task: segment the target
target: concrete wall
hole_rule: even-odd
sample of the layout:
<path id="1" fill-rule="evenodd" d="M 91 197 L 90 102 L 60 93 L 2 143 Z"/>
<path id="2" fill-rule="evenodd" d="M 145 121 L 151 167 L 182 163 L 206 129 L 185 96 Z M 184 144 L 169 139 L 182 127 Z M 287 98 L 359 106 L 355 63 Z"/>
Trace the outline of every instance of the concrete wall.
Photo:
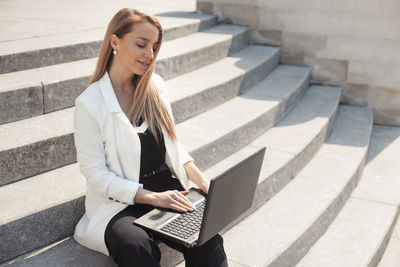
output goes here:
<path id="1" fill-rule="evenodd" d="M 400 125 L 400 0 L 197 0 L 197 11 L 217 14 L 222 21 L 249 26 L 251 30 L 251 43 L 280 46 L 282 50 L 281 63 L 288 64 L 308 65 L 313 68 L 312 82 L 339 86 L 343 87 L 342 103 L 357 105 L 368 105 L 374 108 L 374 122 L 384 124 Z"/>

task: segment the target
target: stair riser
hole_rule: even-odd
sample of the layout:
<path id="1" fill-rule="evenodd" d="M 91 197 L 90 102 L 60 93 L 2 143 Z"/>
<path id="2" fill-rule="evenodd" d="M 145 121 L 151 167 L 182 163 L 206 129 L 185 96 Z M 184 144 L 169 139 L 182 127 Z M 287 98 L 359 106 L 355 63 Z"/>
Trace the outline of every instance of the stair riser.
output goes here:
<path id="1" fill-rule="evenodd" d="M 63 204 L 31 215 L 4 225 L 0 226 L 0 234 L 3 244 L 7 244 L 7 246 L 0 246 L 0 263 L 17 256 L 40 247 L 49 243 L 68 237 L 73 233 L 75 226 L 84 212 L 84 197 L 79 198 Z"/>
<path id="2" fill-rule="evenodd" d="M 336 117 L 338 113 L 339 101 L 333 115 L 329 119 L 328 123 L 318 134 L 300 153 L 296 155 L 296 160 L 293 164 L 292 177 L 295 177 L 308 163 L 310 159 L 312 159 L 319 149 L 324 143 L 327 138 L 331 133 L 333 129 L 333 125 L 335 124 Z"/>
<path id="3" fill-rule="evenodd" d="M 196 160 L 196 165 L 202 170 L 206 169 L 218 162 L 222 160 L 229 155 L 242 148 L 248 144 L 257 137 L 273 126 L 278 119 L 279 121 L 279 103 L 276 106 L 254 120 L 240 127 L 220 138 L 211 142 L 206 145 L 195 150 L 190 153 Z"/>
<path id="4" fill-rule="evenodd" d="M 2 93 L 0 93 L 0 101 L 4 103 L 6 99 L 12 101 L 7 104 L 10 108 L 2 107 L 1 110 L 0 124 L 20 120 L 45 113 L 47 113 L 65 108 L 72 107 L 76 98 L 89 84 L 90 76 L 85 76 L 76 78 L 47 84 L 47 83 L 30 88 L 23 88 Z M 236 52 L 236 49 L 241 49 L 247 44 L 248 30 L 245 31 L 232 37 L 231 39 L 197 51 L 182 54 L 172 58 L 167 58 L 158 60 L 156 66 L 156 73 L 160 74 L 165 80 L 202 67 L 224 58 L 228 54 Z M 26 98 L 18 96 L 27 92 L 27 89 L 32 96 L 30 99 L 29 106 L 26 105 Z"/>
<path id="5" fill-rule="evenodd" d="M 176 77 L 182 74 L 190 72 L 217 61 L 224 58 L 228 55 L 233 54 L 248 45 L 249 31 L 245 29 L 242 33 L 232 36 L 232 38 L 216 44 L 210 47 L 205 47 L 195 51 L 174 57 L 169 57 L 165 59 L 160 59 L 158 60 L 155 72 L 162 76 L 166 80 Z"/>
<path id="6" fill-rule="evenodd" d="M 47 113 L 55 111 L 74 106 L 76 97 L 86 89 L 89 83 L 91 76 L 85 76 L 87 77 L 82 77 L 65 81 L 57 82 L 49 84 L 44 84 L 44 99 L 43 97 L 44 105 L 44 113 Z"/>
<path id="7" fill-rule="evenodd" d="M 27 177 L 35 175 L 69 164 L 76 162 L 76 152 L 72 133 L 66 135 L 45 140 L 25 146 L 20 147 L 10 150 L 0 152 L 0 169 L 1 185 L 2 185 L 17 181 Z"/>
<path id="8" fill-rule="evenodd" d="M 102 40 L 99 40 L 91 42 L 71 45 L 60 47 L 51 48 L 15 54 L 0 56 L 0 74 L 29 69 L 79 60 L 98 56 L 102 44 Z M 182 37 L 195 32 L 206 29 L 215 25 L 217 20 L 214 18 L 204 19 L 198 23 L 194 23 L 180 27 L 164 29 L 164 41 L 166 41 Z"/>
<path id="9" fill-rule="evenodd" d="M 43 114 L 43 87 L 41 83 L 36 85 L 32 86 L 18 90 L 16 90 L 0 93 L 0 124 L 19 120 L 25 118 L 36 116 Z"/>
<path id="10" fill-rule="evenodd" d="M 61 47 L 50 48 L 15 54 L 0 56 L 0 73 L 6 73 L 25 70 L 35 68 L 79 60 L 98 56 L 102 41 L 98 41 Z"/>
<path id="11" fill-rule="evenodd" d="M 277 67 L 279 59 L 279 53 L 277 53 L 267 61 L 242 75 L 231 80 L 203 91 L 199 93 L 172 103 L 172 108 L 174 112 L 174 118 L 176 123 L 179 123 L 204 112 L 223 103 L 248 90 L 267 76 Z"/>

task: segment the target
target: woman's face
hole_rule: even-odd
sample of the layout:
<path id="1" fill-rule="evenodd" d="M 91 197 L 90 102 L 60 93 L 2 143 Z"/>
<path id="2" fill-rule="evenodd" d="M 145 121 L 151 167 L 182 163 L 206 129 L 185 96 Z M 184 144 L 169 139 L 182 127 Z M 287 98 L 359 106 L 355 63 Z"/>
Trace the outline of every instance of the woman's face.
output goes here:
<path id="1" fill-rule="evenodd" d="M 154 53 L 158 45 L 159 32 L 157 28 L 153 25 L 147 22 L 142 22 L 144 23 L 135 24 L 132 31 L 126 34 L 120 39 L 115 36 L 112 40 L 113 48 L 119 52 L 113 57 L 117 57 L 119 62 L 130 72 L 137 75 L 142 76 L 146 71 L 154 58 Z"/>

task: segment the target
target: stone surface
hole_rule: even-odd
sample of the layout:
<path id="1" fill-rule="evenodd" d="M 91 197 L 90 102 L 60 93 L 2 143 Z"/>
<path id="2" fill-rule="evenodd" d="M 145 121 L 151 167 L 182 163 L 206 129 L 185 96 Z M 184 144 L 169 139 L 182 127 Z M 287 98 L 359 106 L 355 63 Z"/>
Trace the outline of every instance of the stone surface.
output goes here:
<path id="1" fill-rule="evenodd" d="M 366 199 L 378 202 L 390 204 L 396 206 L 400 205 L 400 197 L 399 193 L 400 187 L 400 161 L 397 155 L 400 153 L 400 128 L 398 127 L 383 126 L 375 125 L 373 128 L 369 155 L 366 166 L 363 173 L 363 177 L 353 194 L 356 198 Z"/>
<path id="2" fill-rule="evenodd" d="M 393 229 L 398 216 L 398 208 L 400 201 L 398 193 L 400 188 L 400 161 L 397 156 L 400 150 L 400 128 L 374 125 L 372 132 L 367 163 L 357 187 L 353 192 L 351 197 L 327 231 L 302 260 L 298 266 L 376 266 L 384 251 L 392 234 L 393 246 L 396 246 L 398 240 L 397 233 Z M 394 255 L 386 257 L 389 264 L 399 258 Z M 352 160 L 357 152 L 344 159 L 348 161 Z M 355 134 L 352 139 L 350 133 L 347 143 L 356 139 Z"/>
<path id="3" fill-rule="evenodd" d="M 44 112 L 42 113 L 47 113 L 74 106 L 76 97 L 87 88 L 90 80 L 90 76 L 84 76 L 73 79 L 69 79 L 64 81 L 59 81 L 51 83 L 43 83 L 44 87 L 44 96 L 43 100 L 44 106 Z"/>
<path id="4" fill-rule="evenodd" d="M 384 253 L 377 266 L 380 267 L 395 267 L 400 266 L 400 253 L 399 255 L 400 247 L 400 221 L 397 217 L 397 222 L 393 231 L 389 242 Z"/>
<path id="5" fill-rule="evenodd" d="M 191 153 L 195 158 L 202 159 L 195 162 L 201 168 L 206 168 L 211 166 L 213 162 L 217 162 L 223 159 L 223 154 L 228 154 L 233 152 L 231 144 L 235 144 L 236 149 L 246 146 L 253 139 L 260 135 L 280 120 L 287 111 L 290 104 L 285 104 L 286 100 L 292 104 L 295 98 L 291 98 L 292 94 L 297 95 L 296 91 L 303 91 L 308 81 L 308 74 L 306 69 L 302 76 L 296 76 L 291 79 L 285 80 L 272 78 L 277 74 L 273 73 L 247 92 L 218 106 L 213 109 L 181 123 L 177 126 L 177 130 L 181 132 L 180 137 L 183 143 L 191 145 Z M 273 88 L 281 88 L 288 85 L 285 96 L 278 97 L 270 96 L 273 92 Z M 230 113 L 228 120 L 226 115 Z M 213 140 L 212 143 L 205 140 Z M 210 128 L 214 130 L 211 133 Z"/>
<path id="6" fill-rule="evenodd" d="M 201 32 L 195 33 L 191 35 L 173 40 L 162 45 L 157 60 L 156 72 L 160 74 L 165 79 L 169 79 L 175 77 L 184 73 L 192 71 L 223 58 L 230 54 L 235 53 L 247 45 L 248 39 L 248 32 L 247 27 L 230 25 L 219 25 Z"/>
<path id="7" fill-rule="evenodd" d="M 36 85 L 28 86 L 21 90 L 4 92 L 0 93 L 0 124 L 1 124 L 17 120 L 21 118 L 25 118 L 39 115 L 43 113 L 43 85 L 39 83 Z"/>
<path id="8" fill-rule="evenodd" d="M 349 66 L 347 82 L 357 84 L 366 84 L 374 86 L 380 86 L 395 89 L 396 91 L 400 91 L 400 79 L 393 70 L 400 68 L 400 62 L 392 61 L 377 60 L 373 61 L 363 59 L 361 60 L 352 60 L 349 62 Z"/>
<path id="9" fill-rule="evenodd" d="M 0 184 L 5 184 L 30 176 L 34 175 L 75 162 L 76 162 L 76 155 L 72 132 L 73 114 L 73 108 L 70 108 L 40 116 L 11 123 L 0 125 L 0 138 L 2 141 L 0 144 L 0 175 L 1 179 Z"/>
<path id="10" fill-rule="evenodd" d="M 48 114 L 6 124 L 0 126 L 0 137 L 3 141 L 0 145 L 0 171 L 2 179 L 1 184 L 4 184 L 75 162 L 76 161 L 75 150 L 72 137 L 73 108 L 71 108 L 49 113 Z M 254 58 L 258 52 L 262 51 L 267 52 L 266 56 L 261 58 L 260 67 L 268 66 L 266 75 L 277 65 L 277 49 L 257 47 L 250 48 L 238 54 L 239 58 L 243 56 L 248 57 L 249 62 L 243 60 L 238 62 L 231 58 L 240 69 L 240 73 L 243 77 L 249 72 L 251 63 L 255 63 Z M 184 109 L 192 100 L 188 98 L 183 99 L 184 95 L 172 95 L 171 102 L 174 112 Z M 212 77 L 207 77 L 206 71 L 198 71 L 203 74 L 198 78 L 202 78 L 208 86 L 202 88 L 197 94 L 201 100 L 205 99 L 213 87 L 211 81 Z M 188 85 L 192 83 L 191 76 L 183 75 L 180 79 L 181 83 L 178 88 L 191 88 L 189 87 L 180 87 L 185 84 Z M 244 79 L 246 83 L 242 86 L 251 86 L 251 84 L 264 77 L 260 77 L 250 82 Z M 217 74 L 222 74 L 226 73 L 226 69 L 217 69 L 212 70 Z M 171 92 L 176 88 L 173 83 L 171 85 L 167 80 L 167 86 Z M 253 77 L 261 76 L 259 68 L 255 68 L 255 72 Z M 237 91 L 230 95 L 230 97 L 236 96 Z M 46 92 L 50 92 L 50 88 L 46 86 Z M 194 114 L 201 112 L 193 109 Z M 236 82 L 237 89 L 242 88 Z M 182 117 L 178 117 L 178 122 L 182 121 Z M 225 85 L 221 89 L 228 89 Z M 25 129 L 30 129 L 29 134 Z M 74 91 L 82 90 L 78 88 Z M 52 127 L 47 127 L 47 125 L 52 125 Z M 63 75 L 60 71 L 59 76 Z M 54 75 L 56 79 L 58 75 Z"/>
<path id="11" fill-rule="evenodd" d="M 209 178 L 213 178 L 227 169 L 253 153 L 258 149 L 264 146 L 268 147 L 262 166 L 254 204 L 255 208 L 259 207 L 281 190 L 312 158 L 325 141 L 327 130 L 333 123 L 340 96 L 340 90 L 331 88 L 311 87 L 290 113 L 282 119 L 279 123 L 245 147 L 224 159 L 205 171 L 204 174 Z"/>
<path id="12" fill-rule="evenodd" d="M 234 97 L 241 92 L 248 90 L 254 85 L 266 77 L 272 70 L 276 68 L 278 61 L 279 50 L 275 48 L 256 46 L 248 46 L 240 51 L 213 64 L 208 65 L 203 68 L 188 73 L 167 81 L 167 86 L 169 89 L 169 96 L 174 112 L 174 118 L 176 123 L 178 123 L 207 110 Z"/>
<path id="13" fill-rule="evenodd" d="M 80 196 L 85 190 L 84 177 L 80 175 L 77 164 L 73 164 L 20 182 L 3 187 L 3 195 L 5 200 L 23 185 L 26 191 L 27 198 L 18 202 L 18 209 L 12 209 L 11 207 L 1 212 L 11 218 L 24 218 L 23 213 L 27 214 L 35 212 L 40 214 L 42 209 L 48 208 L 46 212 L 56 212 L 58 208 L 51 208 L 52 206 Z M 299 140 L 315 138 L 315 133 L 304 131 L 307 127 L 312 128 L 318 127 L 316 121 L 310 118 L 317 116 L 332 116 L 338 102 L 340 89 L 336 94 L 332 94 L 333 88 L 318 89 L 312 88 L 303 98 L 297 107 L 282 120 L 281 124 L 287 127 L 282 133 L 286 133 L 286 141 L 296 136 Z M 291 179 L 291 168 L 294 155 L 269 148 L 270 144 L 267 144 L 268 150 L 266 159 L 263 164 L 261 177 L 252 211 L 266 202 L 266 197 L 270 198 L 274 194 Z M 259 146 L 251 144 L 205 172 L 210 177 L 217 175 L 256 150 Z M 78 257 L 84 257 L 89 262 L 97 262 L 102 255 L 78 246 L 64 259 L 79 265 L 83 261 Z M 65 247 L 61 246 L 55 250 L 39 254 L 27 262 L 34 266 L 46 260 L 48 262 L 54 261 L 55 255 L 60 255 Z M 50 222 L 40 222 L 45 217 L 36 217 L 33 224 L 41 226 L 45 225 L 48 230 L 54 228 Z M 41 191 L 43 186 L 47 188 L 41 197 L 37 200 L 35 190 Z M 328 118 L 318 121 L 322 130 L 328 122 Z M 76 207 L 64 204 L 63 209 L 76 209 Z M 277 142 L 286 143 L 285 139 L 276 140 L 274 144 L 278 146 Z M 68 229 L 72 235 L 74 225 L 70 224 Z M 23 261 L 26 255 L 17 260 L 20 265 Z M 174 253 L 170 250 L 164 250 L 164 254 Z M 290 130 L 289 124 L 298 130 Z M 296 121 L 303 127 L 296 127 Z M 18 240 L 18 236 L 13 236 L 13 240 Z M 274 183 L 266 182 L 271 180 L 275 180 Z M 38 231 L 43 231 L 38 228 L 32 228 Z M 67 263 L 61 260 L 60 265 Z M 174 261 L 180 257 L 172 257 Z M 71 212 L 65 210 L 65 215 Z M 297 71 L 304 71 L 301 67 Z M 319 105 L 322 101 L 326 105 Z M 23 219 L 17 223 L 22 224 Z M 270 130 L 280 126 L 279 124 Z M 303 133 L 308 133 L 309 137 Z"/>
<path id="14" fill-rule="evenodd" d="M 60 241 L 55 242 L 45 247 L 23 255 L 15 259 L 8 261 L 3 265 L 9 267 L 28 266 L 37 267 L 58 265 L 56 266 L 74 266 L 81 267 L 88 266 L 111 267 L 117 267 L 112 258 L 101 253 L 91 250 L 80 245 L 71 237 L 68 237 Z M 168 247 L 164 244 L 160 242 L 159 246 L 162 254 L 160 264 L 162 266 L 174 266 L 183 260 L 182 254 Z"/>
<path id="15" fill-rule="evenodd" d="M 383 87 L 376 86 L 372 86 L 365 84 L 349 84 L 344 87 L 342 99 L 343 103 L 354 105 L 365 105 L 369 104 L 374 110 L 374 122 L 378 124 L 395 125 L 400 125 L 400 112 L 397 108 L 400 100 L 400 95 L 397 90 L 392 89 Z"/>
<path id="16" fill-rule="evenodd" d="M 393 224 L 397 215 L 397 209 L 395 206 L 371 201 L 354 198 L 350 198 L 337 217 L 326 232 L 310 250 L 297 266 L 301 267 L 312 266 L 376 266 L 380 255 L 377 258 L 376 255 L 383 252 L 382 244 L 388 241 Z"/>
<path id="17" fill-rule="evenodd" d="M 167 29 L 166 33 L 171 32 L 171 28 L 175 28 L 177 19 L 167 19 L 168 13 L 177 13 L 176 10 L 190 12 L 195 10 L 195 0 L 186 1 L 174 0 L 167 4 L 162 1 L 154 1 L 150 4 L 140 0 L 129 1 L 121 0 L 100 4 L 97 0 L 85 2 L 76 2 L 61 1 L 57 5 L 47 0 L 41 0 L 32 5 L 25 1 L 19 1 L 11 3 L 0 4 L 1 23 L 0 32 L 1 40 L 0 73 L 54 64 L 96 56 L 104 36 L 105 30 L 110 19 L 120 8 L 127 7 L 135 8 L 148 13 L 158 15 L 161 23 Z M 209 23 L 210 15 L 204 15 L 194 14 L 192 15 L 181 16 L 180 21 L 196 31 L 200 27 L 199 20 Z M 98 10 L 88 14 L 87 10 Z M 26 11 L 20 15 L 19 9 Z M 179 28 L 177 32 L 182 32 Z"/>
<path id="18" fill-rule="evenodd" d="M 271 264 L 271 266 L 293 266 L 303 257 L 305 253 L 318 239 L 325 231 L 345 202 L 357 182 L 357 178 L 363 165 L 363 156 L 359 157 L 357 163 L 344 160 L 331 159 L 321 156 L 317 153 L 307 166 L 286 186 L 268 202 L 225 234 L 226 248 L 228 257 L 241 263 L 252 266 L 263 266 Z M 362 127 L 358 128 L 359 132 L 367 136 L 371 133 L 368 130 L 372 121 L 368 121 Z M 344 137 L 353 128 L 334 128 L 333 132 L 338 131 Z M 339 146 L 335 152 L 338 155 L 348 153 L 347 149 L 342 150 Z M 337 121 L 348 120 L 346 116 L 339 112 Z M 243 249 L 243 244 L 254 249 L 250 250 Z M 359 108 L 367 114 L 371 111 L 367 109 Z M 363 145 L 366 151 L 369 141 Z"/>
<path id="19" fill-rule="evenodd" d="M 0 91 L 3 91 L 12 96 L 11 100 L 17 100 L 8 104 L 10 106 L 18 106 L 22 101 L 15 96 L 27 90 L 32 83 L 43 85 L 43 89 L 39 88 L 35 88 L 34 93 L 39 95 L 43 92 L 43 98 L 36 97 L 37 102 L 29 105 L 43 106 L 45 113 L 73 106 L 75 98 L 81 92 L 88 86 L 89 79 L 93 72 L 98 58 L 91 58 L 89 59 L 49 66 L 28 70 L 4 74 L 0 74 L 0 82 L 1 86 Z M 247 40 L 245 27 L 222 25 L 210 29 L 206 32 L 196 33 L 164 43 L 160 51 L 156 67 L 158 73 L 166 79 L 173 77 L 214 62 L 230 53 L 242 48 L 246 44 Z M 19 116 L 17 116 L 10 110 L 6 110 L 4 114 L 4 121 L 9 121 L 29 117 L 35 114 L 30 114 L 26 112 L 18 112 Z"/>
<path id="20" fill-rule="evenodd" d="M 348 104 L 355 104 L 359 102 L 365 102 L 361 105 L 373 107 L 374 112 L 374 122 L 380 124 L 400 125 L 399 92 L 399 78 L 394 69 L 399 69 L 400 59 L 398 51 L 400 35 L 399 18 L 395 16 L 400 10 L 396 1 L 382 1 L 372 0 L 364 2 L 334 1 L 319 1 L 309 0 L 299 3 L 295 1 L 254 1 L 250 0 L 240 1 L 208 0 L 199 2 L 197 9 L 208 13 L 212 13 L 232 23 L 251 25 L 251 41 L 258 44 L 277 45 L 282 45 L 281 62 L 285 64 L 306 65 L 312 67 L 312 83 L 331 85 L 343 87 L 345 96 L 343 103 Z M 368 87 L 367 96 L 360 92 L 347 92 L 347 88 L 355 84 Z M 251 8 L 257 11 L 249 15 L 242 11 Z"/>
<path id="21" fill-rule="evenodd" d="M 177 130 L 182 141 L 193 156 L 201 169 L 206 167 L 200 163 L 215 164 L 210 157 L 218 149 L 217 156 L 224 158 L 228 155 L 229 151 L 235 151 L 247 143 L 247 139 L 240 138 L 245 126 L 247 137 L 252 139 L 270 127 L 274 121 L 275 115 L 280 116 L 286 112 L 278 108 L 279 103 L 284 102 L 299 90 L 304 90 L 309 77 L 309 69 L 305 68 L 284 66 L 275 74 L 271 77 L 278 77 L 282 71 L 287 74 L 288 80 L 277 79 L 271 83 L 267 81 L 238 97 L 204 113 L 203 117 L 197 116 L 177 125 Z M 55 184 L 47 180 L 53 178 L 51 172 L 30 178 L 22 181 L 1 187 L 4 192 L 4 202 L 18 191 L 24 190 L 28 192 L 34 190 L 38 192 L 26 198 L 26 202 L 18 202 L 19 208 L 15 208 L 15 205 L 5 205 L 3 228 L 1 229 L 13 245 L 8 246 L 5 255 L 18 255 L 29 250 L 72 234 L 74 225 L 82 214 L 82 209 L 74 209 L 73 206 L 76 201 L 83 201 L 78 197 L 84 193 L 83 185 L 79 186 L 79 182 L 74 182 L 66 177 L 71 175 L 83 182 L 78 173 L 72 174 L 67 171 L 68 175 L 59 173 L 58 178 L 65 180 L 66 184 L 54 180 Z M 31 157 L 31 164 L 43 163 L 45 154 L 39 149 L 35 149 L 32 144 L 42 143 L 46 144 L 53 140 L 68 144 L 73 145 L 72 135 L 73 107 L 30 119 L 3 125 L 4 133 L 1 139 L 11 141 L 2 144 L 3 156 L 7 150 L 18 156 L 18 148 L 25 149 L 37 157 Z M 39 218 L 51 218 L 58 223 L 57 217 L 59 213 L 56 208 L 55 197 L 49 193 L 39 198 L 35 197 L 45 188 L 41 184 L 51 187 L 47 191 L 56 193 L 63 189 L 67 196 L 59 194 L 58 198 L 63 199 L 59 205 L 73 205 L 70 207 L 66 207 L 69 211 L 74 210 L 74 216 L 70 216 L 62 231 L 58 231 L 57 235 L 51 233 L 59 227 L 50 220 L 45 223 L 37 223 L 38 228 L 26 227 L 27 223 L 42 220 Z M 62 153 L 54 149 L 54 156 L 48 159 L 57 160 L 57 164 L 63 163 L 67 164 L 65 155 L 66 151 Z M 35 237 L 26 244 L 18 239 L 23 229 L 30 229 L 26 235 Z M 202 135 L 190 127 L 202 127 L 203 122 L 208 124 L 207 135 Z M 74 149 L 70 147 L 67 151 L 75 156 Z M 29 135 L 25 135 L 25 127 L 31 129 Z M 20 179 L 21 177 L 7 177 L 7 183 L 11 179 Z M 284 88 L 288 86 L 292 87 L 281 92 L 278 88 Z M 53 128 L 47 129 L 44 125 L 51 124 Z M 228 120 L 232 122 L 228 127 L 224 122 Z M 5 156 L 3 162 L 7 163 L 9 157 Z M 213 122 L 213 127 L 209 126 L 210 118 Z M 78 186 L 76 188 L 65 189 L 69 186 Z M 282 105 L 286 109 L 290 109 L 289 105 Z M 276 95 L 281 97 L 270 97 L 269 94 Z M 246 114 L 240 110 L 247 110 Z M 20 134 L 22 138 L 15 138 Z M 196 153 L 196 149 L 203 153 Z M 59 169 L 53 171 L 58 174 Z M 292 98 L 293 105 L 296 99 Z M 273 112 L 280 111 L 279 115 Z M 7 171 L 6 174 L 15 173 Z M 39 160 L 35 161 L 39 154 Z M 52 166 L 57 165 L 53 161 Z M 26 168 L 27 164 L 21 166 Z M 36 235 L 41 235 L 40 239 Z M 268 113 L 272 111 L 272 115 Z"/>

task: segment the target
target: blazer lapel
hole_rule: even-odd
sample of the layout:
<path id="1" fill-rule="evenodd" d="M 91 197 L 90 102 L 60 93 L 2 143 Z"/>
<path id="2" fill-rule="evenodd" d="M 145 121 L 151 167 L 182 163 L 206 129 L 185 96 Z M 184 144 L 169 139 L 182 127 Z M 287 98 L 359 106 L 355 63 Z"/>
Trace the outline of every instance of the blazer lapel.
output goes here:
<path id="1" fill-rule="evenodd" d="M 100 80 L 100 87 L 104 100 L 105 103 L 110 113 L 114 113 L 114 115 L 133 130 L 136 131 L 135 129 L 130 122 L 128 118 L 122 110 L 119 104 L 113 88 L 107 70 Z"/>
<path id="2" fill-rule="evenodd" d="M 111 127 L 114 127 L 114 142 L 116 146 L 118 158 L 114 159 L 114 163 L 118 165 L 122 171 L 121 175 L 126 178 L 137 182 L 139 181 L 140 165 L 140 160 L 141 146 L 139 137 L 135 128 L 122 110 L 119 104 L 111 83 L 107 70 L 100 80 L 99 79 L 100 88 L 106 107 L 117 124 Z"/>

